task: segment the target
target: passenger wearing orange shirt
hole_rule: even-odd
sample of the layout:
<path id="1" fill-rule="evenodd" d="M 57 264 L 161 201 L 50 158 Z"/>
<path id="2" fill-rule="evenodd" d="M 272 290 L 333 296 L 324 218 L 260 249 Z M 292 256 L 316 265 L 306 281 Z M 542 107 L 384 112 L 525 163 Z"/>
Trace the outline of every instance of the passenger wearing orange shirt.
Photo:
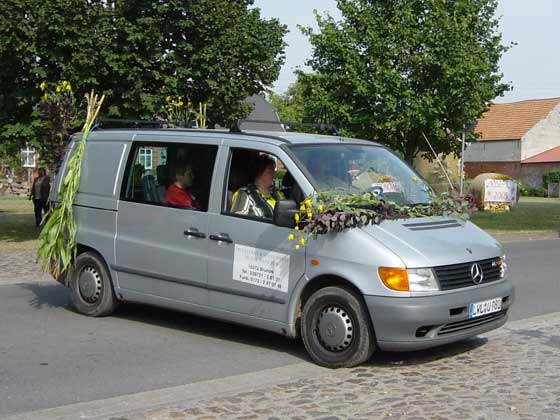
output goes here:
<path id="1" fill-rule="evenodd" d="M 198 204 L 190 192 L 189 189 L 192 185 L 194 178 L 193 170 L 191 164 L 187 162 L 178 162 L 175 166 L 175 182 L 169 186 L 165 192 L 163 199 L 163 204 L 168 206 L 186 208 L 191 208 L 198 209 Z"/>

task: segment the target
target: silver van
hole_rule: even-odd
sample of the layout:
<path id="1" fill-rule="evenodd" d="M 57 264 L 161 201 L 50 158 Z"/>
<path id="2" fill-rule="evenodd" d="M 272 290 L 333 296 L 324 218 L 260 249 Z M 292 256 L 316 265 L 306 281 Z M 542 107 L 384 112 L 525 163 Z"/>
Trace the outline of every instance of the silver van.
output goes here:
<path id="1" fill-rule="evenodd" d="M 73 304 L 80 313 L 91 316 L 111 315 L 119 302 L 136 302 L 164 307 L 272 331 L 290 338 L 300 337 L 314 362 L 327 367 L 351 367 L 367 361 L 376 349 L 396 351 L 422 349 L 454 342 L 503 326 L 514 297 L 513 284 L 507 279 L 505 258 L 501 245 L 469 221 L 445 217 L 419 218 L 393 221 L 316 237 L 298 250 L 288 238 L 294 226 L 293 215 L 302 200 L 320 191 L 334 188 L 354 192 L 373 191 L 384 199 L 407 205 L 424 203 L 429 199 L 422 179 L 386 147 L 371 142 L 347 138 L 297 133 L 170 129 L 110 129 L 93 131 L 87 142 L 79 190 L 74 207 L 78 228 L 78 254 L 71 271 L 57 279 L 71 290 Z M 278 192 L 272 214 L 249 214 L 232 208 L 232 199 L 239 189 L 254 182 L 254 164 L 264 155 L 276 163 L 275 188 Z M 191 206 L 173 206 L 169 188 L 177 182 L 178 174 L 191 177 L 188 192 Z"/>

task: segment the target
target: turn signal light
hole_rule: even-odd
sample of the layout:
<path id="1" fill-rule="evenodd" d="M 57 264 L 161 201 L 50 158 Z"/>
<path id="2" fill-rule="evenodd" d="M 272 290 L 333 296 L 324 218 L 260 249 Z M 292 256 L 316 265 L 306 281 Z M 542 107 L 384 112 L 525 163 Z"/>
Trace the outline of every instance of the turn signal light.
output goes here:
<path id="1" fill-rule="evenodd" d="M 380 267 L 378 269 L 378 274 L 384 285 L 390 289 L 398 291 L 409 291 L 409 284 L 407 270 L 404 268 Z"/>

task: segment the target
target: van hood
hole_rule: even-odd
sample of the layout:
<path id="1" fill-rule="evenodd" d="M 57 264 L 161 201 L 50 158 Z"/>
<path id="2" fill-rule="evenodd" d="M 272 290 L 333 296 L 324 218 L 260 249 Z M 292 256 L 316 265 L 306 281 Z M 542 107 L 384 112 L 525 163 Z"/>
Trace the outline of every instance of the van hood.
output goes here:
<path id="1" fill-rule="evenodd" d="M 503 253 L 501 244 L 471 222 L 459 219 L 444 217 L 433 217 L 429 218 L 415 218 L 403 220 L 385 221 L 378 225 L 371 225 L 361 229 L 383 244 L 401 258 L 407 267 L 412 268 L 441 266 L 485 259 L 499 256 Z"/>

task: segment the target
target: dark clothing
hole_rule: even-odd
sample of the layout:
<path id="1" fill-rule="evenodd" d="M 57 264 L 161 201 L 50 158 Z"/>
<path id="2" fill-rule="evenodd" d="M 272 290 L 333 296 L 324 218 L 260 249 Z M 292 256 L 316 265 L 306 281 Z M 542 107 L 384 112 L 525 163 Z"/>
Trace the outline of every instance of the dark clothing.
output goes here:
<path id="1" fill-rule="evenodd" d="M 43 210 L 46 215 L 48 211 L 48 200 L 43 200 L 33 199 L 34 208 L 35 220 L 36 226 L 39 226 L 42 220 L 42 211 L 43 213 Z"/>
<path id="2" fill-rule="evenodd" d="M 34 178 L 33 183 L 31 189 L 31 198 L 43 201 L 47 201 L 49 197 L 50 191 L 50 177 L 46 176 L 42 178 L 38 177 Z M 40 183 L 40 187 L 36 188 L 36 183 Z M 37 189 L 39 190 L 37 194 Z"/>
<path id="3" fill-rule="evenodd" d="M 47 175 L 43 177 L 36 177 L 33 181 L 30 194 L 30 198 L 33 198 L 35 219 L 36 226 L 39 226 L 41 222 L 43 217 L 42 213 L 47 214 L 48 210 L 48 203 L 50 192 L 50 179 Z"/>

